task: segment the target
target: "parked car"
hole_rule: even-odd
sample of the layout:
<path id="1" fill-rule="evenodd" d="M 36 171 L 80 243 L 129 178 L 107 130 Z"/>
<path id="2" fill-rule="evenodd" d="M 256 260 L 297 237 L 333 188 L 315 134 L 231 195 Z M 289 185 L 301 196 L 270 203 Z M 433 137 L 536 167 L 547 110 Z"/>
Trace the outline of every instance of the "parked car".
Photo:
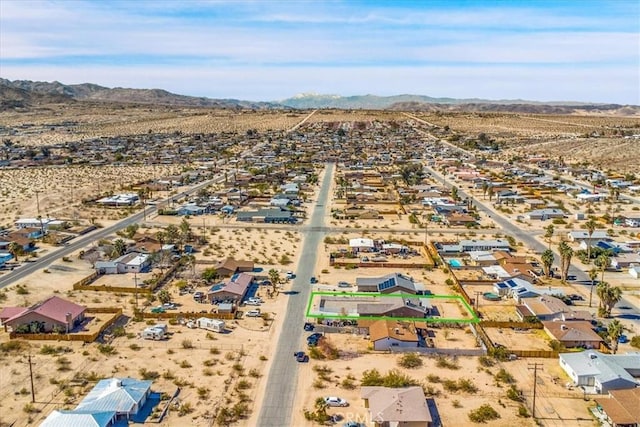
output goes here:
<path id="1" fill-rule="evenodd" d="M 172 310 L 177 309 L 177 308 L 176 304 L 172 303 L 164 303 L 162 307 L 166 310 Z"/>
<path id="2" fill-rule="evenodd" d="M 165 313 L 165 309 L 161 306 L 159 306 L 151 309 L 151 313 Z"/>
<path id="3" fill-rule="evenodd" d="M 351 287 L 352 285 L 349 283 L 345 281 L 342 281 L 338 282 L 338 287 L 343 288 Z"/>
<path id="4" fill-rule="evenodd" d="M 205 296 L 204 292 L 198 291 L 193 294 L 193 296 L 194 300 L 198 301 L 202 300 Z"/>
<path id="5" fill-rule="evenodd" d="M 324 337 L 323 334 L 319 333 L 314 333 L 307 337 L 307 343 L 309 347 L 313 347 L 317 345 L 320 340 Z"/>
<path id="6" fill-rule="evenodd" d="M 328 397 L 325 397 L 325 402 L 327 406 L 334 407 L 344 407 L 349 406 L 349 403 L 344 399 L 338 397 L 332 396 Z"/>
<path id="7" fill-rule="evenodd" d="M 366 425 L 365 424 L 354 421 L 348 421 L 344 423 L 342 427 L 366 427 Z"/>
<path id="8" fill-rule="evenodd" d="M 310 284 L 316 284 L 318 282 L 316 277 L 314 276 L 313 275 L 310 279 Z"/>
<path id="9" fill-rule="evenodd" d="M 301 351 L 294 353 L 294 357 L 295 357 L 297 362 L 301 363 L 305 363 L 309 361 L 309 357 L 305 352 Z"/>
<path id="10" fill-rule="evenodd" d="M 245 305 L 248 305 L 257 306 L 261 305 L 263 301 L 259 298 L 255 298 L 251 297 L 253 298 L 249 298 L 245 301 Z"/>
<path id="11" fill-rule="evenodd" d="M 312 323 L 308 322 L 305 322 L 303 327 L 305 331 L 313 331 L 315 327 Z"/>
<path id="12" fill-rule="evenodd" d="M 260 317 L 261 315 L 261 310 L 259 309 L 252 309 L 254 310 L 250 310 L 245 313 L 245 316 L 250 317 Z"/>
<path id="13" fill-rule="evenodd" d="M 624 335 L 620 335 L 619 339 L 618 337 L 618 342 L 621 343 L 625 343 L 629 342 L 629 340 L 627 336 L 623 334 Z"/>
<path id="14" fill-rule="evenodd" d="M 295 278 L 296 276 L 294 272 L 292 271 L 287 271 L 286 274 L 286 278 L 290 280 Z"/>

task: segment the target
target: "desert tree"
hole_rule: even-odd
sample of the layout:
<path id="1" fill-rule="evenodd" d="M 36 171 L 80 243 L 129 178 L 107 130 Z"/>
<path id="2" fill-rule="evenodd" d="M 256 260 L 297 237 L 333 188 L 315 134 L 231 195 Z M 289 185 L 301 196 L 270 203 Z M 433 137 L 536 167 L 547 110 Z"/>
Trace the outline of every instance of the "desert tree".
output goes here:
<path id="1" fill-rule="evenodd" d="M 562 282 L 566 282 L 571 264 L 571 259 L 573 255 L 573 249 L 564 241 L 559 244 L 559 251 L 561 259 L 561 278 Z"/>
<path id="2" fill-rule="evenodd" d="M 552 250 L 548 249 L 543 252 L 541 256 L 541 260 L 543 267 L 544 273 L 546 277 L 550 277 L 551 275 L 552 267 L 554 262 L 555 256 Z"/>
<path id="3" fill-rule="evenodd" d="M 610 322 L 607 328 L 607 334 L 610 340 L 610 345 L 612 353 L 616 354 L 618 347 L 618 341 L 624 330 L 621 323 L 618 319 L 614 319 L 614 320 Z"/>

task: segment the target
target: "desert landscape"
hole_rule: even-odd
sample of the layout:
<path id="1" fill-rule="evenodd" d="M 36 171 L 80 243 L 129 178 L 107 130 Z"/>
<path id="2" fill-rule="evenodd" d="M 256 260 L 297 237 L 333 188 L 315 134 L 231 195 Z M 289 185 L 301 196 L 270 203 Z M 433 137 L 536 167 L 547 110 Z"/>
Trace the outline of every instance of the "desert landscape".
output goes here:
<path id="1" fill-rule="evenodd" d="M 631 117 L 337 110 L 279 110 L 237 111 L 226 109 L 92 103 L 0 112 L 5 163 L 0 169 L 2 192 L 0 219 L 7 239 L 21 230 L 16 225 L 21 218 L 55 218 L 63 223 L 60 229 L 45 230 L 48 236 L 60 232 L 64 240 L 31 239 L 35 247 L 13 253 L 0 275 L 2 307 L 30 307 L 54 295 L 89 309 L 83 329 L 43 340 L 17 339 L 14 330 L 1 331 L 0 425 L 37 426 L 55 410 L 73 410 L 102 378 L 128 377 L 152 381 L 151 407 L 140 423 L 257 426 L 273 396 L 271 372 L 285 367 L 292 381 L 282 389 L 288 425 L 344 424 L 352 421 L 375 425 L 361 397 L 361 386 L 385 384 L 418 385 L 434 411 L 434 425 L 472 425 L 475 411 L 490 425 L 594 425 L 593 404 L 579 387 L 566 387 L 572 380 L 559 366 L 553 340 L 540 328 L 521 331 L 514 299 L 486 300 L 498 280 L 482 272 L 465 251 L 450 254 L 441 247 L 462 242 L 507 242 L 518 262 L 537 272 L 542 248 L 557 248 L 571 231 L 583 229 L 591 216 L 613 241 L 632 242 L 640 236 L 638 229 L 606 221 L 636 217 L 638 203 L 630 187 L 638 184 L 628 153 L 636 148 L 630 138 L 640 121 Z M 386 280 L 390 276 L 411 282 L 415 293 L 456 298 L 433 303 L 438 317 L 465 320 L 455 324 L 418 320 L 429 345 L 379 351 L 371 340 L 371 320 L 363 316 L 357 325 L 321 316 L 288 317 L 293 309 L 308 313 L 310 292 L 329 292 L 349 298 L 366 281 Z M 527 168 L 527 159 L 536 157 L 544 168 L 558 167 L 554 181 L 568 184 L 598 170 L 601 182 L 613 179 L 606 162 L 615 162 L 618 179 L 630 182 L 617 196 L 585 205 L 575 199 L 577 192 L 541 188 L 529 178 L 520 180 L 508 168 Z M 538 283 L 584 299 L 574 303 L 603 325 L 596 306 L 587 308 L 588 288 L 557 277 L 537 277 Z M 608 283 L 623 290 L 626 303 L 639 305 L 640 286 L 622 270 L 605 272 Z M 251 285 L 239 299 L 232 299 L 230 314 L 214 294 L 244 274 L 251 276 Z M 560 206 L 564 216 L 555 220 L 551 236 L 546 235 L 549 222 L 530 218 L 530 199 L 542 206 Z M 135 272 L 105 273 L 132 253 L 148 265 Z M 613 313 L 631 338 L 640 331 L 634 319 L 615 307 Z M 317 349 L 300 339 L 308 322 L 324 337 Z M 350 402 L 346 409 L 320 406 L 317 399 L 335 395 Z M 530 364 L 540 365 L 535 420 L 532 416 L 533 382 Z M 252 265 L 249 269 L 217 274 L 228 258 Z M 225 321 L 222 333 L 196 324 L 202 316 Z M 103 198 L 130 194 L 132 202 L 125 205 L 100 204 Z M 281 349 L 290 347 L 306 354 L 301 363 Z M 523 198 L 516 205 L 503 201 L 507 190 Z M 591 265 L 572 258 L 573 265 L 585 276 Z M 148 329 L 163 328 L 163 339 L 148 339 Z M 491 193 L 476 184 L 470 177 L 493 182 Z M 96 336 L 95 342 L 72 341 L 73 334 Z M 485 141 L 498 147 L 489 152 L 476 147 Z M 29 268 L 32 272 L 10 282 L 9 278 Z M 630 343 L 620 343 L 620 351 L 634 351 Z M 33 374 L 35 397 L 31 395 L 29 366 Z M 504 224 L 513 224 L 521 234 L 515 235 Z M 38 220 L 29 232 L 38 235 Z M 560 148 L 571 140 L 572 151 Z"/>

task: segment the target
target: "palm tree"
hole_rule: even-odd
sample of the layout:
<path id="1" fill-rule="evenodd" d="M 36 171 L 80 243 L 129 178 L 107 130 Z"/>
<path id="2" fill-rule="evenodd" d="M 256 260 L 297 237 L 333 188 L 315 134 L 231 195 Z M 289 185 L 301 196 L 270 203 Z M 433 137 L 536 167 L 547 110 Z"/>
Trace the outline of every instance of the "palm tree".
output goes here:
<path id="1" fill-rule="evenodd" d="M 451 189 L 451 196 L 454 201 L 457 201 L 459 197 L 459 191 L 457 187 L 455 186 L 454 185 Z"/>
<path id="2" fill-rule="evenodd" d="M 548 249 L 543 252 L 541 256 L 541 260 L 546 277 L 550 277 L 551 276 L 551 272 L 554 260 L 555 257 L 553 251 L 549 249 Z"/>
<path id="3" fill-rule="evenodd" d="M 598 274 L 598 270 L 595 268 L 591 268 L 588 273 L 589 277 L 591 280 L 590 292 L 589 301 L 589 306 L 591 309 L 592 305 L 592 298 L 593 290 L 595 283 L 595 278 L 596 280 Z"/>
<path id="4" fill-rule="evenodd" d="M 559 250 L 561 258 L 561 278 L 562 282 L 566 282 L 567 277 L 569 269 L 571 265 L 571 259 L 573 255 L 573 249 L 564 241 L 559 244 Z"/>
<path id="5" fill-rule="evenodd" d="M 544 228 L 545 232 L 544 237 L 548 240 L 549 248 L 550 249 L 552 241 L 553 236 L 555 231 L 555 228 L 553 224 L 549 224 L 548 226 Z"/>
<path id="6" fill-rule="evenodd" d="M 489 197 L 489 201 L 491 202 L 494 194 L 494 191 L 493 186 L 490 185 L 487 191 Z"/>
<path id="7" fill-rule="evenodd" d="M 623 293 L 621 288 L 616 286 L 617 287 L 609 287 L 606 297 L 606 307 L 605 305 L 606 313 L 606 317 L 611 317 L 611 312 L 613 308 L 622 298 L 622 293 Z"/>
<path id="8" fill-rule="evenodd" d="M 607 251 L 603 252 L 597 257 L 595 261 L 595 265 L 600 268 L 601 272 L 601 281 L 604 281 L 604 275 L 606 270 L 610 264 L 611 253 L 610 251 Z"/>
<path id="9" fill-rule="evenodd" d="M 113 244 L 112 255 L 112 257 L 116 258 L 123 255 L 125 253 L 127 244 L 121 239 L 116 239 Z"/>
<path id="10" fill-rule="evenodd" d="M 483 181 L 482 184 L 483 199 L 486 199 L 486 195 L 488 191 L 489 187 L 489 185 L 487 181 Z"/>
<path id="11" fill-rule="evenodd" d="M 610 339 L 610 344 L 612 353 L 615 354 L 618 348 L 618 340 L 623 332 L 623 326 L 618 319 L 614 319 L 607 327 L 607 334 Z"/>
<path id="12" fill-rule="evenodd" d="M 586 228 L 588 232 L 587 249 L 587 257 L 588 263 L 591 263 L 591 252 L 592 240 L 592 236 L 597 227 L 597 225 L 596 221 L 592 218 L 590 218 L 585 224 L 585 228 Z"/>
<path id="13" fill-rule="evenodd" d="M 18 262 L 18 256 L 22 254 L 23 250 L 22 246 L 16 242 L 10 242 L 8 246 L 8 250 L 10 254 L 14 257 L 15 261 Z"/>

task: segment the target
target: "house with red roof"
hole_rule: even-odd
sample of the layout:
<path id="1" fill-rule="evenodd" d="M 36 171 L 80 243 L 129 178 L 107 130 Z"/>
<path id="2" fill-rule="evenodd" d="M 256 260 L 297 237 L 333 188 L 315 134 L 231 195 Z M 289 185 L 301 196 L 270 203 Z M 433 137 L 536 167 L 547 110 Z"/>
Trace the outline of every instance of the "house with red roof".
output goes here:
<path id="1" fill-rule="evenodd" d="M 79 305 L 56 296 L 53 296 L 30 307 L 7 307 L 0 311 L 0 321 L 5 328 L 10 327 L 12 331 L 29 333 L 62 332 L 67 332 L 72 330 L 84 321 L 85 315 L 86 307 Z"/>

